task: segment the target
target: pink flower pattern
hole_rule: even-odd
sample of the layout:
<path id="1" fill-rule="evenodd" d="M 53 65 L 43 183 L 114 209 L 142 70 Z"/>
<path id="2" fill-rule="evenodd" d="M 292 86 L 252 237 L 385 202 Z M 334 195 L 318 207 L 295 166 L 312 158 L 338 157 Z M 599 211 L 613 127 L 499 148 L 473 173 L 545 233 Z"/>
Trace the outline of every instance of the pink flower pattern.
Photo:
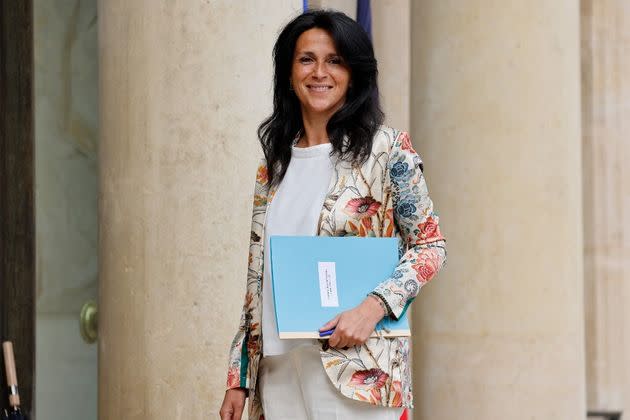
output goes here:
<path id="1" fill-rule="evenodd" d="M 346 205 L 344 209 L 345 212 L 353 217 L 361 219 L 375 215 L 381 205 L 381 203 L 368 196 L 369 197 L 356 198 L 349 200 Z"/>
<path id="2" fill-rule="evenodd" d="M 371 156 L 359 167 L 339 164 L 335 166 L 335 177 L 338 181 L 325 199 L 317 234 L 323 236 L 361 236 L 396 237 L 401 240 L 400 261 L 391 278 L 385 280 L 374 290 L 388 305 L 392 317 L 400 316 L 422 287 L 435 276 L 446 260 L 445 241 L 439 229 L 439 218 L 433 208 L 422 172 L 422 161 L 414 150 L 408 134 L 383 126 L 374 138 Z M 405 337 L 371 338 L 362 346 L 348 349 L 324 348 L 320 351 L 323 368 L 335 388 L 347 397 L 374 405 L 412 408 L 411 376 L 409 339 Z M 248 261 L 247 289 L 240 324 L 230 349 L 227 388 L 242 387 L 249 389 L 249 418 L 263 419 L 263 412 L 256 384 L 262 344 L 260 300 L 263 265 L 264 223 L 266 210 L 278 188 L 269 186 L 267 169 L 264 160 L 257 170 L 252 219 L 252 230 Z"/>
<path id="3" fill-rule="evenodd" d="M 368 370 L 362 370 L 354 372 L 349 382 L 350 386 L 363 388 L 371 390 L 370 389 L 374 388 L 378 389 L 384 386 L 390 376 L 379 368 L 373 368 Z"/>

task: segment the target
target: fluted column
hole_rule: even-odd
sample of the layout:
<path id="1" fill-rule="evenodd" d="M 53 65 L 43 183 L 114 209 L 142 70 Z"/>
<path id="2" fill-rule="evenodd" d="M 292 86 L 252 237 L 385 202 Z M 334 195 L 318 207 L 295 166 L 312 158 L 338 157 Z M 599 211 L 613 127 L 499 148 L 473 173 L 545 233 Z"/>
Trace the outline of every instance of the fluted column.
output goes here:
<path id="1" fill-rule="evenodd" d="M 400 130 L 409 130 L 410 80 L 410 20 L 410 0 L 379 0 L 371 2 L 373 29 L 373 42 L 379 69 L 379 84 L 381 103 L 382 107 L 386 114 L 385 123 Z"/>
<path id="2" fill-rule="evenodd" d="M 308 9 L 331 9 L 343 12 L 344 13 L 353 19 L 356 19 L 357 4 L 357 0 L 308 0 Z"/>
<path id="3" fill-rule="evenodd" d="M 99 419 L 207 419 L 216 417 L 223 395 L 228 347 L 237 327 L 245 285 L 254 170 L 260 154 L 255 129 L 271 109 L 272 47 L 280 27 L 301 10 L 301 0 L 254 2 L 169 0 L 147 1 L 100 0 L 98 10 L 100 78 L 100 165 Z"/>
<path id="4" fill-rule="evenodd" d="M 574 0 L 490 1 L 475 0 L 464 2 L 422 0 L 412 2 L 411 130 L 418 152 L 423 156 L 428 183 L 448 242 L 448 266 L 414 303 L 415 419 L 585 419 L 583 280 L 579 50 L 579 2 Z"/>
<path id="5" fill-rule="evenodd" d="M 630 411 L 630 202 L 630 106 L 630 8 L 626 0 L 583 0 L 582 5 L 582 73 L 584 173 L 584 234 L 587 378 L 588 405 L 590 409 L 623 410 L 625 417 Z"/>

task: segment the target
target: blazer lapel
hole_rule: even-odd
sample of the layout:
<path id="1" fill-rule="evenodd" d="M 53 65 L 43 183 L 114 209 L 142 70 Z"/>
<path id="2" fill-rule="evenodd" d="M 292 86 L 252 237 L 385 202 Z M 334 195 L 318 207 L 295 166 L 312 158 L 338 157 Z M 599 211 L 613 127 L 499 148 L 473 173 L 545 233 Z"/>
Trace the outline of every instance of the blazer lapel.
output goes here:
<path id="1" fill-rule="evenodd" d="M 317 235 L 320 236 L 324 225 L 329 222 L 329 218 L 334 207 L 339 197 L 340 192 L 346 184 L 351 174 L 354 167 L 352 163 L 336 158 L 335 164 L 329 185 L 328 192 L 325 199 L 320 213 L 317 232 Z"/>
<path id="2" fill-rule="evenodd" d="M 325 223 L 327 222 L 330 214 L 339 196 L 339 192 L 343 189 L 351 175 L 354 168 L 354 165 L 350 162 L 344 161 L 338 158 L 335 158 L 335 164 L 328 188 L 328 192 L 321 209 L 318 223 L 317 234 L 319 236 Z M 268 189 L 265 217 L 263 223 L 263 230 L 266 225 L 266 218 L 269 207 L 278 189 L 279 185 L 274 185 Z"/>

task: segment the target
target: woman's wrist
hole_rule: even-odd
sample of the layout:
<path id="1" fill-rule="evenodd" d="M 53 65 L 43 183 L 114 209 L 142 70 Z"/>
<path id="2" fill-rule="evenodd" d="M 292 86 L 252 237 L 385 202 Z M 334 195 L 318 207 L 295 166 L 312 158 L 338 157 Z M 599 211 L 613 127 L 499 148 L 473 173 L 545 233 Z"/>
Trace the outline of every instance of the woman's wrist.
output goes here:
<path id="1" fill-rule="evenodd" d="M 367 296 L 367 300 L 378 305 L 379 310 L 380 308 L 379 315 L 380 315 L 379 319 L 380 319 L 386 316 L 388 312 L 387 313 L 387 308 L 383 301 L 377 296 L 376 296 L 372 294 L 368 294 Z"/>

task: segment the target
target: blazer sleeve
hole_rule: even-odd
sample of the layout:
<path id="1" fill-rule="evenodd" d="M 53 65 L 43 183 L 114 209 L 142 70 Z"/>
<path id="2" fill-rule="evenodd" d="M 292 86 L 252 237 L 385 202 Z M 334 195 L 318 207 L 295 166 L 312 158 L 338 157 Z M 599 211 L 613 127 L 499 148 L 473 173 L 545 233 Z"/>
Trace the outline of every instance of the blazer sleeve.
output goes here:
<path id="1" fill-rule="evenodd" d="M 422 160 L 413 148 L 408 133 L 400 131 L 393 143 L 387 166 L 386 183 L 390 181 L 394 219 L 404 242 L 404 252 L 392 276 L 377 286 L 371 293 L 383 301 L 388 310 L 388 315 L 396 319 L 402 316 L 423 285 L 429 282 L 443 266 L 446 260 L 445 239 L 440 232 L 439 219 L 429 195 L 423 172 Z"/>
<path id="2" fill-rule="evenodd" d="M 260 279 L 261 255 L 260 249 L 262 242 L 262 224 L 260 219 L 264 217 L 266 208 L 268 187 L 267 182 L 267 168 L 264 160 L 258 165 L 254 192 L 248 263 L 247 282 L 246 290 L 238 329 L 232 342 L 229 353 L 229 360 L 227 378 L 227 389 L 236 388 L 249 388 L 249 347 L 257 345 L 260 326 L 256 323 L 252 324 L 253 298 L 256 294 Z"/>

